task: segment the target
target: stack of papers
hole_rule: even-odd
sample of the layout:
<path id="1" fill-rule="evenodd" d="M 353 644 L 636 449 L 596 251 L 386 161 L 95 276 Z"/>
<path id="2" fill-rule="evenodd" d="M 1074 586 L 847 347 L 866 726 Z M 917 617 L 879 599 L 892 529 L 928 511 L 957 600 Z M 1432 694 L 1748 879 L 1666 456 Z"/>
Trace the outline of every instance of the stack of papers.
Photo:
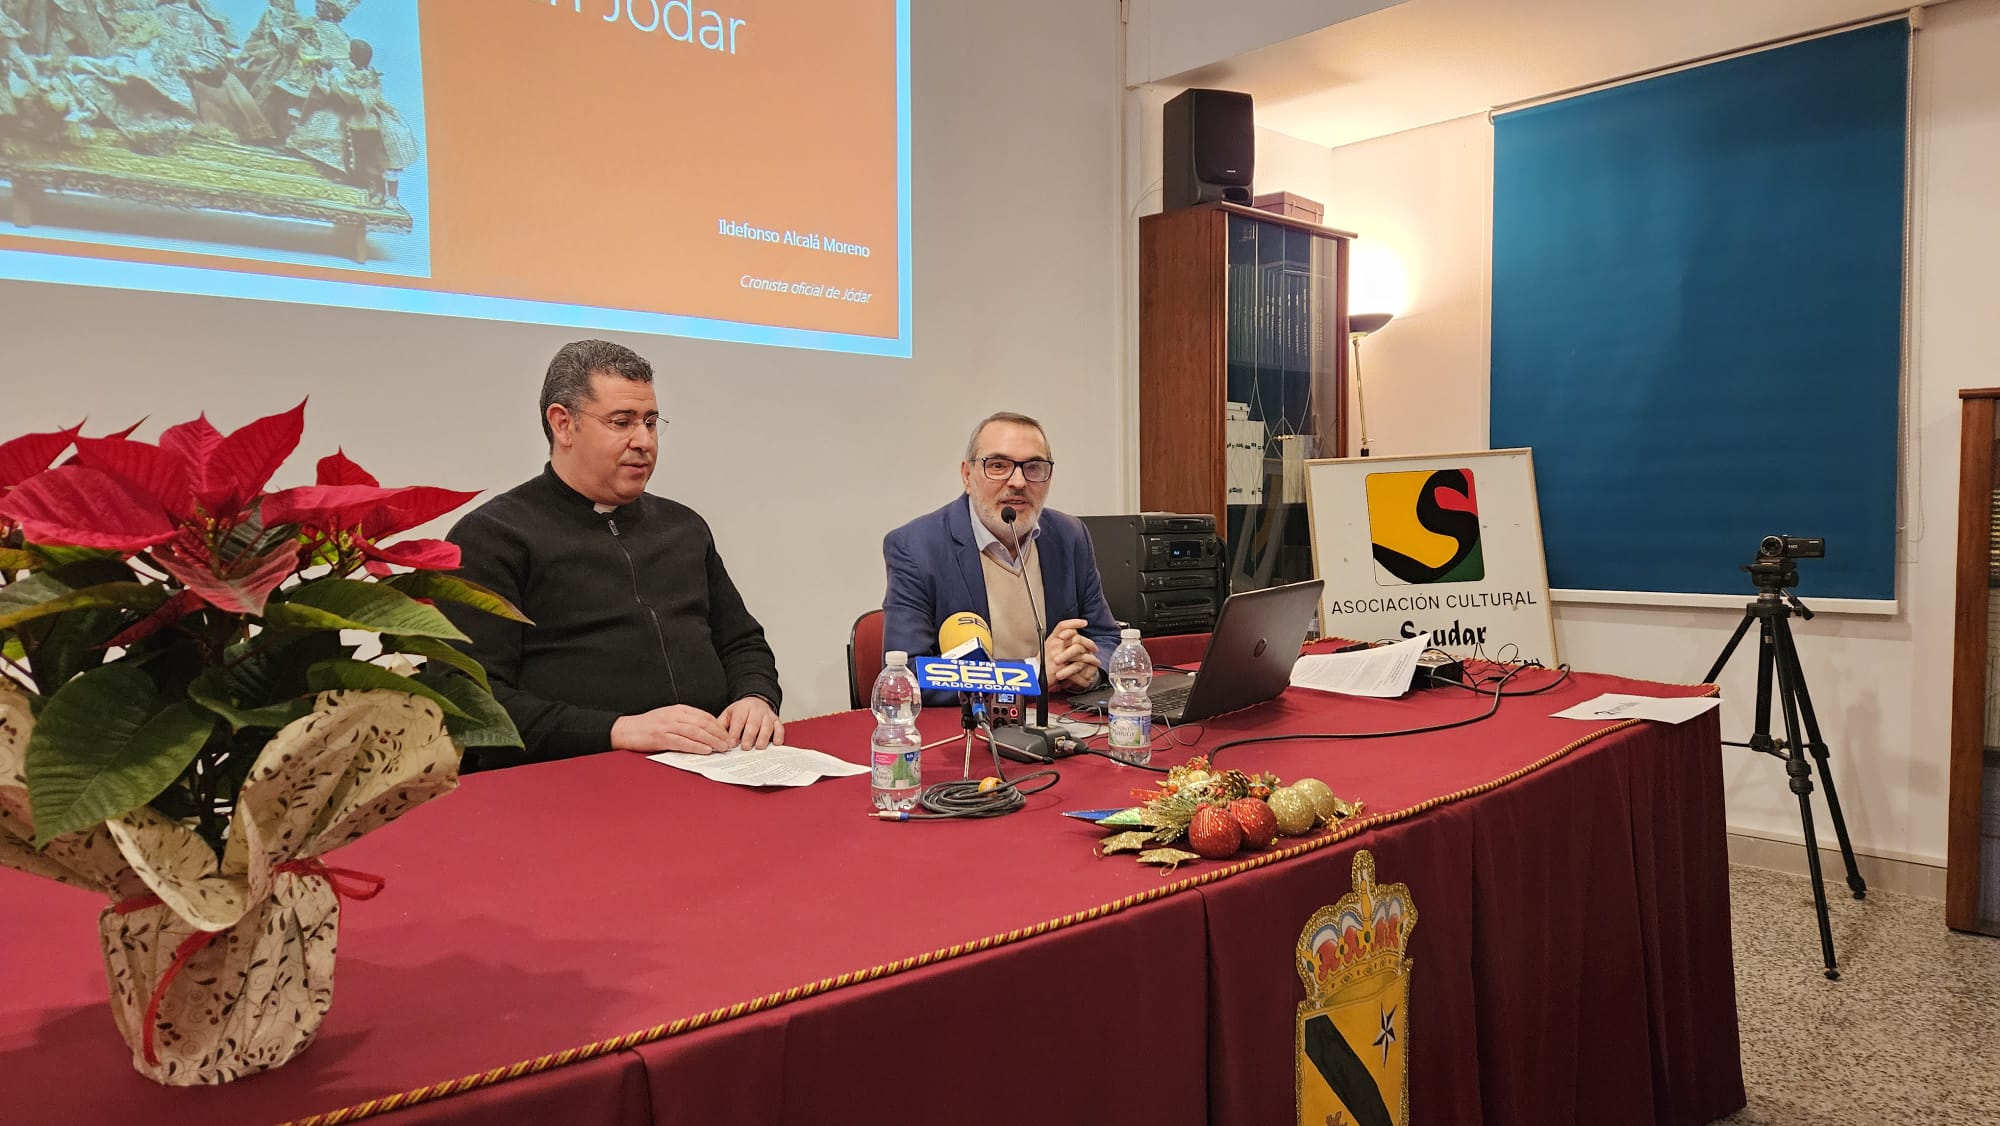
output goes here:
<path id="1" fill-rule="evenodd" d="M 1692 719 L 1719 706 L 1721 702 L 1720 696 L 1666 698 L 1608 693 L 1552 714 L 1552 717 L 1594 721 L 1650 720 L 1676 724 Z"/>
<path id="2" fill-rule="evenodd" d="M 649 756 L 654 761 L 698 774 L 717 782 L 747 786 L 805 786 L 826 777 L 841 777 L 869 773 L 869 767 L 844 761 L 816 750 L 780 745 L 774 745 L 762 750 L 737 749 L 707 755 L 678 752 L 665 752 Z"/>
<path id="3" fill-rule="evenodd" d="M 1295 664 L 1290 682 L 1292 686 L 1350 695 L 1385 698 L 1398 697 L 1409 691 L 1418 659 L 1430 645 L 1430 634 L 1426 633 L 1394 644 L 1346 653 L 1302 655 Z"/>

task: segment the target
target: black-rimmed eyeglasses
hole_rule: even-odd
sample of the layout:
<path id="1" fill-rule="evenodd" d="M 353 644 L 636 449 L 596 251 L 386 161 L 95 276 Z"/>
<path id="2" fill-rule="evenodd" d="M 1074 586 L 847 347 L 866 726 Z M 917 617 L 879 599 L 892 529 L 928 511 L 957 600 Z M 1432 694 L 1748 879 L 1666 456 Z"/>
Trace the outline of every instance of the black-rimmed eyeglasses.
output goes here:
<path id="1" fill-rule="evenodd" d="M 989 456 L 976 459 L 982 468 L 983 475 L 989 480 L 1002 481 L 1009 479 L 1018 467 L 1025 481 L 1032 483 L 1045 483 L 1051 479 L 1053 470 L 1053 460 L 1037 458 L 1019 461 L 1003 456 Z"/>

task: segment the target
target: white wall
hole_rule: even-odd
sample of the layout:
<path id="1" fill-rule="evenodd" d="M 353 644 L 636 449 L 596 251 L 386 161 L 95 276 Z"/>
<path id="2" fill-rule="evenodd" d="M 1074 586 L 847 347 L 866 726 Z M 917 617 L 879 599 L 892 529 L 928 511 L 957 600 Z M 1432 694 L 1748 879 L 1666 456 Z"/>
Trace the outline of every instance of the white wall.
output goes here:
<path id="1" fill-rule="evenodd" d="M 1131 83 L 1157 82 L 1262 47 L 1288 40 L 1373 11 L 1393 6 L 1403 0 L 1262 0 L 1219 7 L 1211 0 L 1126 0 L 1128 19 L 1126 36 Z M 1218 10 L 1228 13 L 1226 19 L 1217 19 Z M 1110 0 L 1084 0 L 1090 4 Z"/>
<path id="2" fill-rule="evenodd" d="M 1858 850 L 1941 865 L 1944 853 L 1959 388 L 2000 383 L 1991 361 L 1991 263 L 2000 258 L 2000 228 L 1991 214 L 2000 183 L 2000 0 L 1960 0 L 1930 10 L 1917 49 L 1913 355 L 1904 440 L 1904 533 L 1897 581 L 1902 610 L 1891 619 L 1824 615 L 1793 625 L 1836 772 L 1846 819 Z M 1486 439 L 1487 333 L 1492 157 L 1490 127 L 1481 115 L 1334 150 L 1335 184 L 1327 219 L 1397 243 L 1412 277 L 1412 309 L 1364 346 L 1372 425 L 1381 454 L 1482 447 Z M 1719 651 L 1741 613 L 1562 604 L 1556 616 L 1562 656 L 1580 667 L 1672 681 L 1696 680 Z M 1726 758 L 1729 821 L 1734 830 L 1791 839 L 1799 834 L 1797 806 L 1778 761 L 1730 749 Z M 1741 738 L 1750 730 L 1754 651 L 1744 648 L 1723 677 L 1725 737 Z M 1821 811 L 1820 839 L 1831 842 L 1831 825 Z M 1810 564 L 1800 594 L 1811 601 Z"/>
<path id="3" fill-rule="evenodd" d="M 653 490 L 688 502 L 709 517 L 734 578 L 770 633 L 793 718 L 846 707 L 844 649 L 851 620 L 882 597 L 881 534 L 954 496 L 965 431 L 984 413 L 1005 407 L 1043 416 L 1061 465 L 1052 503 L 1077 512 L 1113 510 L 1125 486 L 1126 452 L 1109 422 L 1125 411 L 1119 271 L 1120 26 L 1114 4 L 1019 0 L 1011 4 L 913 4 L 914 359 L 896 361 L 653 337 L 620 337 L 654 361 L 668 427 Z M 280 473 L 281 484 L 309 481 L 312 458 L 340 446 L 387 482 L 502 490 L 537 472 L 545 456 L 534 407 L 542 370 L 556 346 L 583 333 L 535 326 L 0 282 L 0 436 L 90 419 L 96 433 L 150 415 L 143 437 L 203 410 L 226 428 L 312 396 L 302 456 Z"/>
<path id="4" fill-rule="evenodd" d="M 1486 449 L 1488 440 L 1488 312 L 1490 305 L 1492 130 L 1483 114 L 1331 150 L 1327 224 L 1358 232 L 1363 243 L 1376 244 L 1401 265 L 1407 284 L 1406 302 L 1388 326 L 1361 342 L 1360 357 L 1369 432 L 1376 454 Z"/>

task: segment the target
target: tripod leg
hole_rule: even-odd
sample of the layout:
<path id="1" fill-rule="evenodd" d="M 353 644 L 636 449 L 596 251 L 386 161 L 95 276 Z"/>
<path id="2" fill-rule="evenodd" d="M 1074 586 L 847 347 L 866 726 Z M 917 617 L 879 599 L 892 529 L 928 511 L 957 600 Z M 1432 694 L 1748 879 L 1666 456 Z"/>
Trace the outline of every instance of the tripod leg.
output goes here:
<path id="1" fill-rule="evenodd" d="M 1759 657 L 1762 665 L 1774 664 L 1783 718 L 1787 734 L 1786 772 L 1790 780 L 1790 789 L 1798 798 L 1807 860 L 1812 882 L 1826 977 L 1830 980 L 1839 980 L 1831 932 L 1828 908 L 1810 799 L 1812 791 L 1811 766 L 1801 736 L 1793 668 L 1784 659 L 1778 644 L 1778 629 L 1768 619 L 1763 626 L 1763 647 Z M 1760 666 L 1760 679 L 1769 670 Z"/>
<path id="2" fill-rule="evenodd" d="M 1754 609 L 1746 608 L 1745 614 L 1730 638 L 1703 679 L 1703 683 L 1714 683 L 1737 646 L 1742 640 L 1755 616 Z"/>
<path id="3" fill-rule="evenodd" d="M 1847 883 L 1855 900 L 1865 898 L 1866 884 L 1858 870 L 1828 761 L 1828 751 L 1822 739 L 1810 698 L 1809 690 L 1787 622 L 1781 620 L 1777 623 L 1779 638 L 1779 660 L 1788 666 L 1807 737 L 1806 747 L 1816 764 L 1845 865 Z"/>

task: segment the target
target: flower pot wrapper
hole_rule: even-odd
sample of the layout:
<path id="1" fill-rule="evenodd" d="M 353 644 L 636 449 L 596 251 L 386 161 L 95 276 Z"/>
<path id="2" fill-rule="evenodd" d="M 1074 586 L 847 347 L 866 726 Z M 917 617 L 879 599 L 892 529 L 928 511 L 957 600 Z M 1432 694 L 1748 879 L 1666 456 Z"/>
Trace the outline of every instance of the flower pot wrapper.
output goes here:
<path id="1" fill-rule="evenodd" d="M 23 758 L 34 724 L 26 697 L 0 687 L 0 864 L 101 892 L 112 900 L 99 919 L 114 1017 L 141 1074 L 170 1086 L 219 1083 L 281 1065 L 310 1044 L 329 1006 L 341 897 L 368 898 L 381 889 L 379 878 L 327 866 L 318 858 L 456 787 L 459 749 L 449 740 L 438 705 L 422 697 L 390 690 L 322 692 L 311 713 L 278 730 L 256 759 L 236 805 L 221 859 L 194 830 L 145 807 L 36 848 Z"/>

